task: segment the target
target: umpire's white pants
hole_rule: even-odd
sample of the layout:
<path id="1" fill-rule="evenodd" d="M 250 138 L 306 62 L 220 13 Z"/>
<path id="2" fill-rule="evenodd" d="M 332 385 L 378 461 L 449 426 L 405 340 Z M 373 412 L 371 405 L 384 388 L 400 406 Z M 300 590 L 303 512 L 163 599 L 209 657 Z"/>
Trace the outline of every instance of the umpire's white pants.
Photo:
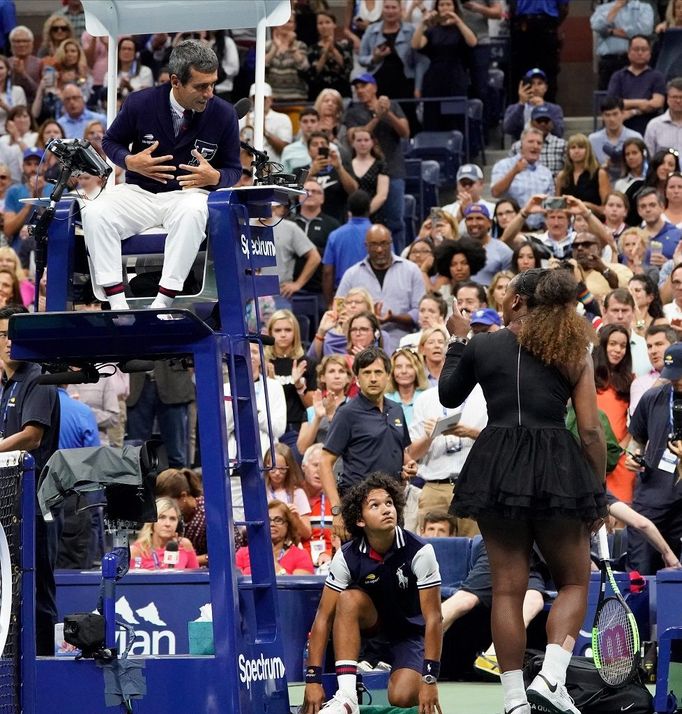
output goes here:
<path id="1" fill-rule="evenodd" d="M 208 192 L 201 189 L 179 190 L 155 194 L 134 185 L 121 184 L 106 189 L 96 200 L 88 202 L 81 212 L 85 239 L 94 271 L 94 284 L 103 287 L 119 284 L 123 280 L 121 245 L 122 240 L 155 226 L 161 226 L 167 231 L 161 285 L 169 290 L 181 290 L 205 235 L 208 214 L 207 201 Z"/>

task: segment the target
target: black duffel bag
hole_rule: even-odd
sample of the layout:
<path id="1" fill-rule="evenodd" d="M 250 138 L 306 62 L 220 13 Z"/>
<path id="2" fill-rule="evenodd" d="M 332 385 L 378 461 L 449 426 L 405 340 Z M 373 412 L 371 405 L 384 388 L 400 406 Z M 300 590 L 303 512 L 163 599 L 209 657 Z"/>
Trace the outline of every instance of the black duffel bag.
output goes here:
<path id="1" fill-rule="evenodd" d="M 641 680 L 639 676 L 629 683 L 619 688 L 609 687 L 602 681 L 591 658 L 574 656 L 571 660 L 567 671 L 566 686 L 568 692 L 581 714 L 607 714 L 625 712 L 629 714 L 650 714 L 654 712 L 652 696 Z M 532 657 L 527 663 L 524 669 L 524 680 L 527 688 L 541 669 L 544 659 L 544 653 Z M 549 709 L 531 704 L 531 711 L 540 714 L 547 714 Z"/>

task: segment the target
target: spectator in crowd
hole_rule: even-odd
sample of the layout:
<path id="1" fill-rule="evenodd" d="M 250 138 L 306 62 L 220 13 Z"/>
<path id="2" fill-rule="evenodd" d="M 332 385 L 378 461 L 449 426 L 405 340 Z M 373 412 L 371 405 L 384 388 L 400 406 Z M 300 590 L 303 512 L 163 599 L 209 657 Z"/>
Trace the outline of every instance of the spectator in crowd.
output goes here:
<path id="1" fill-rule="evenodd" d="M 531 119 L 533 109 L 542 106 L 546 106 L 546 113 L 541 115 L 551 118 L 552 125 L 551 132 L 558 137 L 563 137 L 564 131 L 564 122 L 563 111 L 560 106 L 544 100 L 549 88 L 546 72 L 538 67 L 534 67 L 526 72 L 519 84 L 518 95 L 518 102 L 507 106 L 503 122 L 504 133 L 511 134 L 515 140 L 519 138 Z"/>
<path id="2" fill-rule="evenodd" d="M 281 160 L 285 172 L 292 173 L 295 169 L 306 166 L 310 163 L 310 155 L 308 151 L 308 140 L 311 134 L 319 130 L 319 117 L 318 112 L 314 109 L 310 108 L 303 110 L 299 116 L 299 120 L 300 134 L 298 139 L 286 145 L 281 153 Z"/>
<path id="3" fill-rule="evenodd" d="M 327 305 L 331 305 L 334 294 L 346 271 L 353 265 L 363 260 L 367 256 L 366 243 L 366 235 L 372 224 L 369 219 L 369 213 L 371 204 L 370 197 L 365 191 L 359 189 L 348 196 L 348 209 L 350 216 L 347 222 L 331 232 L 328 237 L 322 260 L 323 268 L 323 291 L 325 299 Z"/>
<path id="4" fill-rule="evenodd" d="M 431 61 L 422 79 L 421 96 L 425 99 L 444 96 L 466 96 L 468 92 L 469 80 L 467 69 L 468 53 L 466 49 L 475 47 L 477 43 L 476 36 L 466 23 L 462 16 L 456 12 L 454 0 L 436 0 L 433 11 L 426 14 L 417 26 L 412 39 L 412 47 Z M 431 101 L 424 104 L 423 128 L 428 131 L 444 131 L 463 128 L 461 119 L 451 116 L 443 115 L 439 104 Z"/>
<path id="5" fill-rule="evenodd" d="M 62 91 L 61 97 L 64 107 L 64 113 L 58 117 L 58 121 L 62 127 L 67 138 L 82 138 L 86 125 L 92 121 L 99 121 L 106 127 L 106 117 L 103 115 L 86 108 L 85 101 L 80 87 L 74 83 L 70 83 L 65 85 Z"/>
<path id="6" fill-rule="evenodd" d="M 201 478 L 197 473 L 188 468 L 180 469 L 166 469 L 157 476 L 155 483 L 155 492 L 157 497 L 167 497 L 173 499 L 178 505 L 181 512 L 184 529 L 183 534 L 191 543 L 196 553 L 199 567 L 208 567 L 206 528 L 205 503 Z"/>
<path id="7" fill-rule="evenodd" d="M 543 135 L 543 143 L 539 161 L 550 170 L 553 176 L 557 175 L 564 166 L 566 155 L 566 141 L 553 133 L 554 124 L 550 107 L 544 103 L 531 108 L 530 119 L 530 126 L 540 130 Z M 521 143 L 519 139 L 512 144 L 509 156 L 516 156 L 520 151 Z"/>
<path id="8" fill-rule="evenodd" d="M 567 153 L 564 167 L 557 177 L 556 182 L 556 196 L 571 195 L 581 200 L 588 209 L 603 216 L 602 206 L 610 189 L 609 179 L 606 170 L 600 167 L 593 153 L 589 139 L 583 134 L 575 134 L 568 139 L 567 146 Z"/>
<path id="9" fill-rule="evenodd" d="M 502 310 L 502 304 L 507 287 L 514 275 L 510 270 L 503 270 L 494 275 L 490 283 L 488 290 L 488 303 L 493 310 L 501 314 Z"/>
<path id="10" fill-rule="evenodd" d="M 456 240 L 460 232 L 454 216 L 443 209 L 432 207 L 431 211 L 420 227 L 417 238 L 420 240 L 425 240 L 433 247 L 438 247 L 445 240 Z M 466 229 L 463 219 L 461 220 L 462 233 L 465 233 Z M 413 243 L 409 248 L 412 248 Z"/>
<path id="11" fill-rule="evenodd" d="M 605 295 L 603 306 L 603 325 L 621 325 L 629 331 L 630 337 L 630 350 L 632 357 L 633 373 L 637 376 L 648 373 L 650 368 L 645 340 L 637 334 L 633 327 L 635 319 L 635 304 L 631 293 L 625 288 L 617 288 Z"/>
<path id="12" fill-rule="evenodd" d="M 38 175 L 38 168 L 44 154 L 42 149 L 28 149 L 24 151 L 22 167 L 22 180 L 21 184 L 10 187 L 5 198 L 4 223 L 4 234 L 9 245 L 15 249 L 22 259 L 22 266 L 28 269 L 28 256 L 22 248 L 22 243 L 27 236 L 22 236 L 22 229 L 28 222 L 34 210 L 32 205 L 22 203 L 20 199 L 34 197 L 49 196 L 52 190 L 50 186 L 46 184 L 44 175 Z"/>
<path id="13" fill-rule="evenodd" d="M 22 159 L 24 151 L 36 147 L 38 135 L 35 129 L 33 120 L 25 104 L 12 107 L 7 113 L 6 128 L 6 134 L 0 138 L 0 154 L 7 164 L 14 179 L 20 180 Z"/>
<path id="14" fill-rule="evenodd" d="M 37 55 L 41 59 L 49 61 L 55 54 L 58 47 L 64 40 L 71 39 L 77 40 L 74 33 L 73 27 L 67 18 L 58 13 L 55 13 L 47 18 L 43 25 L 41 46 L 38 50 Z"/>
<path id="15" fill-rule="evenodd" d="M 308 178 L 303 187 L 307 195 L 299 197 L 299 210 L 293 220 L 315 247 L 320 257 L 324 255 L 329 235 L 340 226 L 339 222 L 321 211 L 325 198 L 324 192 L 319 183 L 313 178 Z M 322 295 L 322 270 L 319 262 L 312 276 L 302 286 L 302 290 Z M 302 256 L 295 264 L 293 276 L 295 280 L 300 278 L 300 274 L 308 260 L 307 256 Z"/>
<path id="16" fill-rule="evenodd" d="M 122 100 L 131 92 L 154 86 L 154 80 L 151 68 L 142 63 L 132 36 L 120 38 L 118 42 L 118 97 Z"/>
<path id="17" fill-rule="evenodd" d="M 520 208 L 517 202 L 513 199 L 500 199 L 495 205 L 493 213 L 493 222 L 492 233 L 494 238 L 500 238 L 506 228 L 516 215 L 518 215 Z"/>
<path id="18" fill-rule="evenodd" d="M 345 221 L 347 213 L 346 205 L 349 194 L 358 189 L 358 182 L 344 165 L 338 150 L 331 147 L 328 137 L 322 132 L 317 131 L 311 134 L 308 140 L 308 148 L 311 160 L 309 168 L 308 178 L 316 180 L 324 191 L 324 198 L 323 211 L 341 224 Z"/>
<path id="19" fill-rule="evenodd" d="M 512 257 L 510 269 L 515 275 L 530 269 L 542 267 L 542 255 L 534 243 L 524 240 L 516 244 Z"/>
<path id="20" fill-rule="evenodd" d="M 291 121 L 288 115 L 272 110 L 273 96 L 272 87 L 267 82 L 263 84 L 264 104 L 264 117 L 263 150 L 267 152 L 271 161 L 279 162 L 284 148 L 293 140 L 293 129 Z M 255 122 L 254 112 L 250 112 L 238 122 L 242 133 L 246 127 L 253 127 Z M 253 103 L 255 99 L 255 84 L 252 84 L 248 93 Z"/>
<path id="21" fill-rule="evenodd" d="M 323 444 L 318 442 L 313 444 L 306 449 L 303 455 L 302 468 L 304 476 L 303 489 L 307 495 L 311 510 L 310 516 L 312 532 L 310 539 L 303 542 L 303 548 L 309 552 L 314 565 L 318 570 L 329 563 L 333 554 L 333 540 L 331 526 L 332 515 L 330 505 L 323 491 L 319 470 Z"/>
<path id="22" fill-rule="evenodd" d="M 267 324 L 267 334 L 274 338 L 274 344 L 266 346 L 264 352 L 266 361 L 270 363 L 267 370 L 283 386 L 287 409 L 286 430 L 280 437 L 281 442 L 291 446 L 295 444 L 301 424 L 307 420 L 306 410 L 312 403 L 312 395 L 316 387 L 316 362 L 312 359 L 306 359 L 301 341 L 300 326 L 294 314 L 290 310 L 282 309 L 274 312 Z"/>
<path id="23" fill-rule="evenodd" d="M 70 397 L 65 385 L 57 387 L 60 409 L 59 442 L 59 449 L 79 448 L 100 446 L 99 434 L 95 416 L 91 408 L 77 399 Z M 86 519 L 90 531 L 91 521 L 89 512 Z"/>
<path id="24" fill-rule="evenodd" d="M 447 346 L 448 335 L 444 325 L 432 327 L 423 329 L 418 344 L 418 352 L 422 359 L 429 386 L 437 386 L 438 381 L 445 359 L 445 353 Z M 408 422 L 408 427 L 411 421 L 411 413 Z"/>
<path id="25" fill-rule="evenodd" d="M 4 307 L 8 305 L 22 305 L 21 294 L 17 277 L 15 272 L 8 268 L 4 268 L 0 267 L 0 307 Z"/>
<path id="26" fill-rule="evenodd" d="M 350 173 L 357 183 L 359 189 L 363 190 L 371 197 L 370 210 L 370 218 L 373 223 L 384 223 L 386 218 L 382 210 L 388 196 L 389 186 L 389 179 L 381 150 L 372 133 L 361 127 L 355 127 L 348 132 L 350 142 L 352 150 L 352 158 L 349 168 Z"/>
<path id="27" fill-rule="evenodd" d="M 682 272 L 680 272 L 682 265 L 678 263 L 671 271 L 669 278 L 672 289 L 672 300 L 663 306 L 663 311 L 664 315 L 671 323 L 675 327 L 679 329 L 682 327 Z"/>
<path id="28" fill-rule="evenodd" d="M 2 378 L 3 391 L 0 401 L 4 421 L 0 443 L 0 451 L 5 452 L 20 450 L 28 451 L 34 457 L 36 473 L 40 473 L 49 459 L 58 448 L 60 415 L 57 391 L 55 387 L 37 384 L 37 380 L 43 370 L 38 364 L 18 361 L 11 356 L 11 341 L 8 337 L 9 321 L 12 315 L 27 312 L 22 306 L 8 306 L 0 310 L 0 358 L 3 367 Z M 37 654 L 43 656 L 54 656 L 54 628 L 57 616 L 54 574 L 58 538 L 56 520 L 49 523 L 38 517 L 35 521 L 35 540 L 36 572 L 35 593 Z M 8 407 L 11 398 L 13 408 Z"/>
<path id="29" fill-rule="evenodd" d="M 623 149 L 623 175 L 614 185 L 615 190 L 624 194 L 629 202 L 629 208 L 625 221 L 628 226 L 637 226 L 641 224 L 636 205 L 636 194 L 644 187 L 648 169 L 648 152 L 642 139 L 629 139 L 624 142 Z"/>
<path id="30" fill-rule="evenodd" d="M 131 556 L 130 563 L 131 569 L 137 570 L 141 569 L 150 570 L 166 569 L 170 566 L 164 561 L 164 555 L 168 544 L 172 541 L 176 541 L 178 546 L 176 550 L 179 556 L 178 562 L 174 564 L 173 568 L 178 570 L 185 569 L 195 569 L 199 567 L 196 553 L 191 543 L 187 538 L 178 536 L 178 528 L 182 515 L 179 507 L 174 499 L 167 497 L 156 498 L 157 522 L 144 524 L 138 538 L 131 546 L 130 552 Z"/>
<path id="31" fill-rule="evenodd" d="M 9 60 L 12 74 L 12 83 L 23 88 L 26 95 L 27 103 L 32 103 L 42 74 L 42 61 L 33 54 L 34 48 L 34 36 L 31 30 L 24 25 L 18 25 L 12 29 L 9 36 L 12 55 Z"/>
<path id="32" fill-rule="evenodd" d="M 393 666 L 388 686 L 388 701 L 395 707 L 412 707 L 418 704 L 420 712 L 440 712 L 436 683 L 439 670 L 442 635 L 440 607 L 440 575 L 432 546 L 396 525 L 403 522 L 405 500 L 401 488 L 385 473 L 374 473 L 365 482 L 353 488 L 343 502 L 343 517 L 354 537 L 334 557 L 311 632 L 303 712 L 327 714 L 360 714 L 356 689 L 361 629 L 379 629 L 378 635 L 387 646 Z M 323 708 L 321 665 L 333 622 L 334 626 L 334 648 L 339 689 Z M 393 549 L 399 549 L 402 555 L 397 559 L 386 556 Z M 381 579 L 380 589 L 368 584 Z M 427 680 L 420 676 L 420 672 L 428 674 Z"/>
<path id="33" fill-rule="evenodd" d="M 347 402 L 349 389 L 353 380 L 353 375 L 347 356 L 338 354 L 324 356 L 317 368 L 317 383 L 318 389 L 313 393 L 312 404 L 307 410 L 308 422 L 302 423 L 297 442 L 297 449 L 302 455 L 315 441 L 325 442 L 332 420 L 338 408 Z"/>
<path id="34" fill-rule="evenodd" d="M 674 29 L 682 27 L 682 6 L 680 6 L 679 1 L 673 0 L 668 0 L 664 18 L 655 28 L 655 32 L 658 34 L 664 33 L 667 29 Z"/>
<path id="35" fill-rule="evenodd" d="M 300 539 L 296 532 L 293 515 L 287 504 L 277 500 L 271 500 L 268 505 L 273 560 L 276 575 L 310 575 L 314 573 L 314 567 L 309 553 L 297 547 Z M 250 561 L 248 546 L 244 546 L 236 552 L 236 565 L 242 574 L 250 576 L 252 571 Z"/>
<path id="36" fill-rule="evenodd" d="M 682 232 L 671 223 L 663 219 L 664 207 L 661 197 L 655 188 L 648 187 L 641 190 L 637 195 L 637 210 L 643 221 L 643 227 L 648 235 L 650 246 L 653 240 L 661 246 L 653 246 L 649 260 L 651 265 L 659 267 L 663 265 L 666 259 L 672 258 L 676 247 L 682 237 Z"/>
<path id="37" fill-rule="evenodd" d="M 367 473 L 372 473 L 380 463 L 387 474 L 400 484 L 403 478 L 409 478 L 416 474 L 416 465 L 409 452 L 410 439 L 402 406 L 384 397 L 390 376 L 391 362 L 387 354 L 379 348 L 371 347 L 357 354 L 353 366 L 353 371 L 359 384 L 360 394 L 338 411 L 332 423 L 321 458 L 320 473 L 325 494 L 332 508 L 334 533 L 340 537 L 344 535 L 344 525 L 339 508 L 341 496 L 353 486 L 365 480 Z M 334 465 L 339 457 L 343 457 L 343 470 L 338 480 L 334 476 Z"/>
<path id="38" fill-rule="evenodd" d="M 251 372 L 254 383 L 255 405 L 257 411 L 261 456 L 270 448 L 270 437 L 276 443 L 286 430 L 287 422 L 287 405 L 283 387 L 278 380 L 263 373 L 260 350 L 258 344 L 250 343 Z M 224 389 L 226 422 L 227 424 L 228 452 L 234 454 L 237 446 L 234 423 L 234 411 L 232 405 L 230 383 L 225 380 Z M 238 495 L 240 507 L 242 505 L 241 490 Z"/>
<path id="39" fill-rule="evenodd" d="M 669 148 L 660 150 L 651 158 L 647 172 L 645 182 L 646 186 L 655 188 L 660 196 L 664 197 L 666 182 L 670 173 L 676 172 L 680 173 L 679 153 L 677 149 L 673 148 Z"/>
<path id="40" fill-rule="evenodd" d="M 351 105 L 344 116 L 344 123 L 347 128 L 362 126 L 376 137 L 386 162 L 386 170 L 390 178 L 388 196 L 383 207 L 386 223 L 392 235 L 395 252 L 400 253 L 404 247 L 405 240 L 404 235 L 403 210 L 405 187 L 405 167 L 401 139 L 409 138 L 410 132 L 408 121 L 400 105 L 387 95 L 377 95 L 377 81 L 372 74 L 366 73 L 355 78 L 352 83 L 355 87 L 358 102 Z M 389 0 L 394 4 L 396 0 Z"/>
<path id="41" fill-rule="evenodd" d="M 611 75 L 628 65 L 628 39 L 635 35 L 649 36 L 653 33 L 654 13 L 651 4 L 641 0 L 613 0 L 597 6 L 590 19 L 591 28 L 598 36 L 596 51 L 598 59 L 598 89 L 602 91 L 607 89 Z"/>
<path id="42" fill-rule="evenodd" d="M 36 147 L 44 152 L 42 163 L 43 167 L 42 172 L 46 179 L 57 179 L 61 168 L 57 156 L 51 152 L 45 150 L 50 141 L 57 138 L 61 139 L 66 138 L 62 127 L 55 119 L 48 119 L 40 125 L 36 142 Z"/>
<path id="43" fill-rule="evenodd" d="M 610 191 L 607 196 L 603 207 L 604 215 L 604 226 L 610 234 L 612 240 L 617 242 L 628 226 L 625 222 L 629 209 L 629 201 L 625 195 L 617 191 Z M 617 249 L 610 258 L 615 261 L 618 251 Z"/>
<path id="44" fill-rule="evenodd" d="M 621 325 L 607 325 L 599 331 L 599 342 L 592 354 L 594 365 L 594 375 L 597 392 L 597 405 L 606 415 L 613 433 L 621 446 L 627 446 L 629 439 L 627 432 L 627 422 L 631 384 L 633 380 L 632 367 L 632 360 L 629 347 L 629 331 Z M 617 465 L 607 474 L 606 481 L 607 488 L 617 499 L 626 503 L 632 503 L 634 480 L 632 472 L 624 466 L 626 454 L 622 454 Z"/>
<path id="45" fill-rule="evenodd" d="M 642 272 L 651 273 L 656 276 L 658 275 L 658 269 L 650 267 L 647 257 L 649 246 L 649 239 L 647 234 L 642 228 L 630 228 L 625 230 L 621 235 L 618 242 L 620 256 L 619 261 L 631 270 L 634 275 Z"/>
<path id="46" fill-rule="evenodd" d="M 623 99 L 607 96 L 601 103 L 600 110 L 603 128 L 589 135 L 589 140 L 596 160 L 608 172 L 609 180 L 613 183 L 621 176 L 625 167 L 622 160 L 624 141 L 633 138 L 642 139 L 641 135 L 637 132 L 624 126 L 624 114 Z M 635 0 L 642 5 L 646 5 L 645 3 Z"/>
<path id="47" fill-rule="evenodd" d="M 430 385 L 425 369 L 425 364 L 420 357 L 412 349 L 400 348 L 391 355 L 391 371 L 385 396 L 402 407 L 407 427 L 411 424 L 413 416 L 413 409 L 416 398 L 426 390 Z M 437 332 L 442 336 L 442 332 L 437 328 L 430 328 L 422 333 L 422 339 L 426 333 Z M 443 353 L 445 347 L 441 346 L 441 350 Z M 442 359 L 440 365 L 442 369 Z"/>
<path id="48" fill-rule="evenodd" d="M 71 397 L 79 400 L 91 408 L 95 415 L 99 431 L 100 441 L 103 445 L 109 445 L 107 433 L 108 428 L 116 426 L 119 420 L 119 405 L 115 382 L 110 379 L 102 379 L 95 383 L 88 383 L 77 385 L 68 385 L 67 391 Z"/>
<path id="49" fill-rule="evenodd" d="M 497 331 L 502 328 L 502 321 L 499 313 L 494 308 L 484 308 L 475 311 L 470 318 L 470 325 L 472 334 L 487 333 L 492 333 Z"/>
<path id="50" fill-rule="evenodd" d="M 177 360 L 155 360 L 153 372 L 130 374 L 130 393 L 127 400 L 127 439 L 145 441 L 151 438 L 155 419 L 157 420 L 161 436 L 167 452 L 169 465 L 178 468 L 184 467 L 189 461 L 188 434 L 188 406 L 196 397 L 191 373 Z"/>
<path id="51" fill-rule="evenodd" d="M 678 332 L 668 324 L 652 324 L 647 329 L 645 338 L 651 369 L 647 374 L 640 375 L 633 380 L 630 390 L 630 417 L 634 413 L 644 393 L 655 386 L 659 379 L 664 366 L 664 356 L 667 349 L 678 341 Z"/>
<path id="52" fill-rule="evenodd" d="M 448 310 L 448 305 L 442 296 L 436 292 L 427 291 L 422 297 L 419 302 L 418 315 L 418 321 L 419 331 L 407 335 L 402 338 L 400 342 L 400 348 L 405 347 L 417 350 L 424 330 L 434 327 L 439 327 L 444 325 Z"/>
<path id="53" fill-rule="evenodd" d="M 664 220 L 673 224 L 678 228 L 682 228 L 682 175 L 678 172 L 674 172 L 669 174 L 666 180 L 664 192 L 665 212 L 663 215 Z"/>
<path id="54" fill-rule="evenodd" d="M 549 101 L 555 101 L 557 89 L 557 78 L 559 71 L 559 54 L 561 46 L 559 27 L 567 16 L 569 5 L 568 0 L 550 0 L 546 1 L 530 0 L 521 0 L 516 2 L 510 15 L 510 29 L 511 51 L 510 65 L 512 73 L 510 86 L 516 86 L 526 68 L 542 66 L 544 71 L 548 88 L 547 95 Z"/>
<path id="55" fill-rule="evenodd" d="M 413 263 L 398 256 L 391 251 L 392 244 L 390 232 L 386 226 L 377 223 L 368 230 L 366 237 L 367 257 L 347 270 L 338 286 L 338 293 L 343 296 L 353 287 L 365 287 L 377 304 L 376 312 L 383 328 L 387 333 L 387 351 L 392 352 L 402 337 L 413 329 L 416 322 L 418 302 L 424 292 L 424 285 L 419 268 Z"/>
<path id="56" fill-rule="evenodd" d="M 21 296 L 20 304 L 24 304 L 27 308 L 33 305 L 33 300 L 35 296 L 35 287 L 32 281 L 28 279 L 22 267 L 17 253 L 10 246 L 0 246 L 0 268 L 8 269 L 15 275 L 18 282 Z M 0 165 L 0 180 L 2 177 L 3 168 Z"/>
<path id="57" fill-rule="evenodd" d="M 632 437 L 628 451 L 644 455 L 644 465 L 640 466 L 629 454 L 626 461 L 628 468 L 640 476 L 636 479 L 632 507 L 637 513 L 650 519 L 657 526 L 665 540 L 679 559 L 682 533 L 682 519 L 679 512 L 682 507 L 682 481 L 674 477 L 678 458 L 668 447 L 670 428 L 670 411 L 674 396 L 682 390 L 682 346 L 678 343 L 670 346 L 665 353 L 661 378 L 670 381 L 648 390 L 641 398 L 630 421 L 629 430 Z M 628 551 L 630 567 L 645 575 L 654 573 L 663 566 L 660 556 L 639 532 L 628 533 Z"/>
<path id="58" fill-rule="evenodd" d="M 344 133 L 345 129 L 342 124 L 344 108 L 344 103 L 343 98 L 337 90 L 330 88 L 326 88 L 319 93 L 313 107 L 319 113 L 319 123 L 318 130 L 326 134 L 330 142 L 344 140 Z"/>
<path id="59" fill-rule="evenodd" d="M 233 100 L 233 92 L 235 80 L 240 70 L 240 61 L 239 52 L 236 44 L 229 31 L 219 30 L 213 33 L 212 47 L 219 61 L 218 76 L 218 81 L 214 88 L 215 95 L 229 102 Z"/>
<path id="60" fill-rule="evenodd" d="M 7 130 L 5 125 L 9 112 L 15 107 L 20 106 L 26 109 L 27 99 L 24 89 L 19 85 L 13 83 L 11 75 L 11 69 L 9 59 L 0 54 L 0 134 L 5 134 Z"/>
<path id="61" fill-rule="evenodd" d="M 619 70 L 612 75 L 607 88 L 608 95 L 622 99 L 626 116 L 625 125 L 643 135 L 648 122 L 657 115 L 664 105 L 665 81 L 663 75 L 649 65 L 651 58 L 651 43 L 649 38 L 638 33 L 630 38 L 628 46 L 628 65 Z"/>
<path id="62" fill-rule="evenodd" d="M 86 97 L 90 93 L 91 80 L 89 68 L 82 48 L 76 39 L 67 39 L 62 42 L 58 46 L 53 59 L 53 65 L 58 77 L 59 85 L 63 87 L 65 83 L 70 81 L 78 83 Z"/>
<path id="63" fill-rule="evenodd" d="M 347 324 L 347 338 L 346 353 L 348 361 L 352 364 L 354 357 L 365 349 L 371 346 L 383 348 L 384 344 L 384 334 L 380 328 L 380 324 L 378 318 L 374 313 L 368 312 L 361 312 L 349 317 Z"/>
<path id="64" fill-rule="evenodd" d="M 420 534 L 424 538 L 447 538 L 456 536 L 456 519 L 445 510 L 440 511 L 430 511 L 425 514 Z"/>
<path id="65" fill-rule="evenodd" d="M 644 337 L 651 325 L 666 321 L 659 290 L 656 282 L 648 275 L 640 272 L 633 275 L 628 282 L 628 287 L 633 297 L 635 304 L 635 320 L 633 328 L 639 336 Z"/>
<path id="66" fill-rule="evenodd" d="M 288 212 L 288 207 L 281 205 L 276 205 L 273 209 L 273 215 L 269 222 L 274 223 L 273 232 L 277 246 L 277 272 L 280 283 L 280 295 L 275 297 L 275 301 L 278 306 L 283 308 L 291 306 L 290 298 L 304 287 L 315 273 L 321 261 L 320 255 L 315 245 L 306 235 L 300 226 L 292 221 L 283 220 Z M 294 278 L 295 271 L 298 267 L 298 276 Z"/>
<path id="67" fill-rule="evenodd" d="M 480 309 L 488 307 L 486 290 L 483 286 L 472 281 L 465 281 L 456 286 L 455 296 L 458 309 L 465 314 L 469 315 Z"/>
<path id="68" fill-rule="evenodd" d="M 331 309 L 325 312 L 320 322 L 316 336 L 309 349 L 308 354 L 315 359 L 331 354 L 346 354 L 348 339 L 347 322 L 354 316 L 364 312 L 374 314 L 374 301 L 368 290 L 363 287 L 350 288 L 344 296 L 339 293 L 333 300 Z"/>
<path id="69" fill-rule="evenodd" d="M 521 138 L 521 148 L 518 157 L 511 157 L 500 160 L 493 165 L 491 193 L 496 199 L 504 196 L 512 198 L 520 205 L 524 205 L 535 194 L 553 195 L 554 191 L 554 182 L 550 170 L 541 164 L 539 159 L 543 144 L 544 137 L 541 131 L 533 128 L 525 129 Z M 537 228 L 541 223 L 541 219 L 534 215 L 523 217 L 528 221 L 528 225 Z"/>
<path id="70" fill-rule="evenodd" d="M 482 198 L 484 187 L 484 175 L 482 169 L 474 164 L 463 164 L 458 170 L 456 176 L 456 189 L 457 201 L 444 206 L 442 210 L 453 216 L 456 222 L 460 223 L 461 231 L 465 230 L 463 210 L 470 205 L 484 205 L 491 216 L 495 208 L 495 204 Z"/>
<path id="71" fill-rule="evenodd" d="M 344 23 L 344 35 L 353 42 L 356 54 L 360 48 L 361 40 L 369 26 L 377 22 L 382 18 L 383 4 L 383 0 L 364 0 L 364 2 L 357 0 L 345 0 Z"/>
<path id="72" fill-rule="evenodd" d="M 629 268 L 619 263 L 605 263 L 601 256 L 601 242 L 597 236 L 588 232 L 581 232 L 576 235 L 572 245 L 572 252 L 575 259 L 582 272 L 582 280 L 594 298 L 601 299 L 612 290 L 619 287 L 627 287 L 632 274 Z"/>
<path id="73" fill-rule="evenodd" d="M 151 68 L 155 80 L 158 80 L 161 68 L 167 67 L 172 49 L 172 44 L 170 36 L 166 33 L 156 33 L 151 35 L 142 48 L 140 56 L 143 63 Z M 85 36 L 82 41 L 86 47 Z"/>
<path id="74" fill-rule="evenodd" d="M 351 97 L 351 92 L 349 80 L 351 71 L 353 67 L 353 49 L 352 44 L 348 39 L 335 40 L 336 28 L 336 19 L 333 13 L 327 10 L 321 10 L 315 14 L 317 19 L 316 25 L 319 41 L 311 46 L 308 52 L 309 69 L 307 74 L 308 88 L 308 99 L 313 102 L 324 88 L 331 88 L 336 90 L 344 97 Z"/>
<path id="75" fill-rule="evenodd" d="M 75 37 L 80 38 L 85 28 L 86 23 L 84 10 L 80 0 L 66 0 L 66 2 L 62 2 L 63 6 L 57 13 L 63 15 L 70 23 L 73 28 Z"/>
<path id="76" fill-rule="evenodd" d="M 672 147 L 678 150 L 682 147 L 682 77 L 677 77 L 667 82 L 666 93 L 667 110 L 662 114 L 652 119 L 647 125 L 644 138 L 650 155 L 655 155 L 658 151 L 667 149 Z"/>
<path id="77" fill-rule="evenodd" d="M 272 95 L 277 101 L 286 102 L 305 102 L 308 97 L 308 87 L 306 81 L 306 76 L 309 66 L 307 45 L 297 39 L 294 20 L 291 16 L 286 23 L 272 28 L 272 39 L 266 44 L 265 53 L 266 81 L 272 89 Z"/>
<path id="78" fill-rule="evenodd" d="M 268 502 L 276 500 L 285 503 L 290 513 L 293 528 L 299 538 L 305 540 L 311 537 L 310 508 L 305 491 L 301 488 L 303 481 L 301 469 L 290 448 L 282 443 L 274 444 L 274 461 L 272 452 L 269 448 L 263 459 L 265 488 Z"/>
<path id="79" fill-rule="evenodd" d="M 501 270 L 507 270 L 510 266 L 512 251 L 503 241 L 492 238 L 490 231 L 492 224 L 490 214 L 485 206 L 471 204 L 464 209 L 463 213 L 468 235 L 486 250 L 486 262 L 484 267 L 472 276 L 473 280 L 484 285 L 489 285 L 493 276 Z"/>
<path id="80" fill-rule="evenodd" d="M 441 285 L 439 292 L 447 302 L 450 297 L 454 295 L 457 288 L 461 282 L 471 280 L 472 276 L 476 275 L 485 268 L 487 258 L 485 248 L 477 241 L 472 238 L 465 237 L 456 241 L 446 240 L 437 248 L 434 254 L 434 259 L 437 272 L 442 276 L 448 279 L 448 283 Z"/>

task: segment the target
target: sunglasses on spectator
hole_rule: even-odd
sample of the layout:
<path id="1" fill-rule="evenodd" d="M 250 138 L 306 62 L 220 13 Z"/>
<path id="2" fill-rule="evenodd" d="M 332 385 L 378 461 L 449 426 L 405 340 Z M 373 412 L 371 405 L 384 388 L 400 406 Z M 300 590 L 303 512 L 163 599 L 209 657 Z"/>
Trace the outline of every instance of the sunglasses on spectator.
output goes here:
<path id="1" fill-rule="evenodd" d="M 64 25 L 54 25 L 51 27 L 51 31 L 55 32 L 57 31 L 61 31 L 66 32 L 69 30 L 68 26 Z"/>
<path id="2" fill-rule="evenodd" d="M 597 242 L 593 241 L 581 241 L 579 242 L 574 242 L 572 245 L 573 248 L 578 248 L 580 247 L 585 248 L 593 245 L 597 245 Z"/>

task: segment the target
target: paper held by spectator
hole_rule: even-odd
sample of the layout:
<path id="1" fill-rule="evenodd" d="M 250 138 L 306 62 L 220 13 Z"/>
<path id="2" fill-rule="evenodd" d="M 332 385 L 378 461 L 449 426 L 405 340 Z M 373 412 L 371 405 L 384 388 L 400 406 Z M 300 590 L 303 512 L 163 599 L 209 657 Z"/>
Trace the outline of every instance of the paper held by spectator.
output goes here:
<path id="1" fill-rule="evenodd" d="M 461 416 L 461 412 L 439 419 L 436 424 L 431 438 L 434 438 L 455 427 L 459 423 Z"/>

